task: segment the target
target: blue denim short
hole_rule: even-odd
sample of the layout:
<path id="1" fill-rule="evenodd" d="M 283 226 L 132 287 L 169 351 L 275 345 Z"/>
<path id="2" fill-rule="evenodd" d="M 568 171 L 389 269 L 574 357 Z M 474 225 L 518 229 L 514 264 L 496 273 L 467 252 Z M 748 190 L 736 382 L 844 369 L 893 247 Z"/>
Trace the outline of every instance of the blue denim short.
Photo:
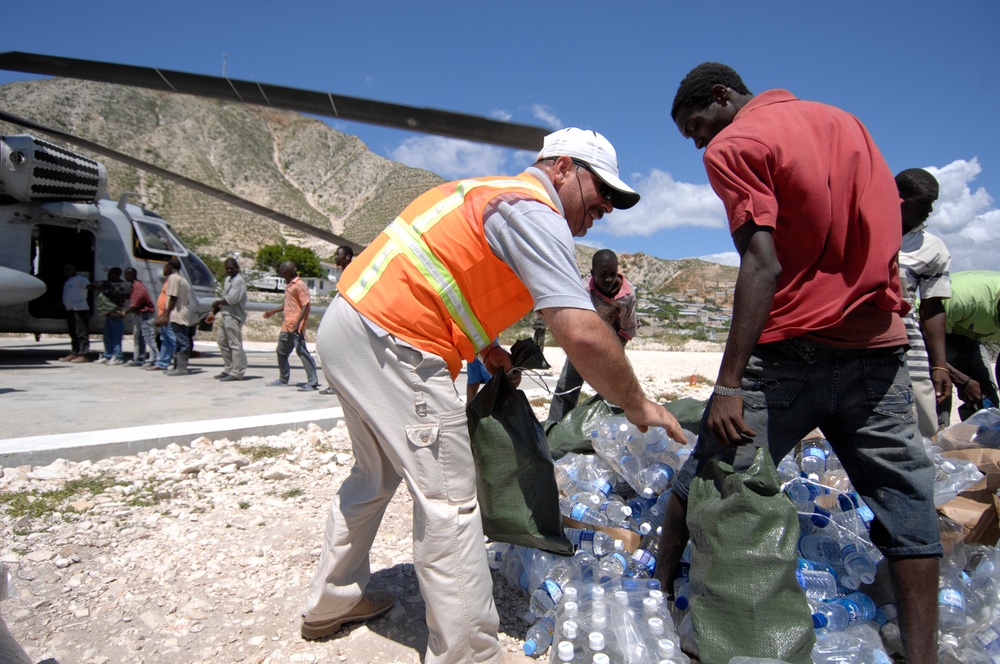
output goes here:
<path id="1" fill-rule="evenodd" d="M 477 358 L 470 362 L 467 363 L 467 383 L 470 384 L 483 383 L 488 382 L 491 377 L 491 375 L 486 369 L 484 364 Z"/>
<path id="2" fill-rule="evenodd" d="M 757 434 L 752 444 L 768 448 L 776 465 L 812 430 L 819 427 L 833 448 L 856 490 L 875 514 L 870 535 L 886 556 L 910 557 L 943 555 L 934 500 L 934 467 L 926 453 L 916 423 L 904 347 L 865 349 L 835 348 L 800 339 L 757 345 L 741 380 L 745 423 Z M 695 450 L 674 479 L 673 491 L 686 502 L 690 483 L 710 458 L 717 455 L 733 463 L 737 449 L 718 446 L 706 428 L 709 408 L 705 409 Z"/>

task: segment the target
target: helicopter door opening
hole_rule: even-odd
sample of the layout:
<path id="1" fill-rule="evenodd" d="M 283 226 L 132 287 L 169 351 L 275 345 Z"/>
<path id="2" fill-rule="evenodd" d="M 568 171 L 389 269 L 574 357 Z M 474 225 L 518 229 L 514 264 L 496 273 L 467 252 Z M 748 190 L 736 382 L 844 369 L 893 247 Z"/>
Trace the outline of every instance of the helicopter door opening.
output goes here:
<path id="1" fill-rule="evenodd" d="M 30 315 L 35 318 L 64 319 L 65 313 L 62 304 L 62 287 L 65 280 L 64 266 L 69 263 L 74 265 L 78 273 L 92 280 L 95 260 L 95 235 L 89 231 L 50 225 L 38 224 L 33 227 L 30 247 L 32 274 L 43 281 L 47 287 L 45 294 L 29 303 L 28 310 Z"/>

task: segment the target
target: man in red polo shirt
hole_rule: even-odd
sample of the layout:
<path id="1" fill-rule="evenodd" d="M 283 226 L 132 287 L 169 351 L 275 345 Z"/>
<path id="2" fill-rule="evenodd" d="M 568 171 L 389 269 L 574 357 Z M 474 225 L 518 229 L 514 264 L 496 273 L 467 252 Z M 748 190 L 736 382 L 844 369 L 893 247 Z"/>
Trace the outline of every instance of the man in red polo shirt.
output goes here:
<path id="1" fill-rule="evenodd" d="M 679 87 L 671 113 L 678 129 L 701 150 L 711 185 L 725 205 L 733 241 L 741 257 L 732 324 L 713 395 L 701 425 L 698 445 L 675 479 L 663 531 L 658 579 L 670 583 L 688 536 L 685 518 L 689 483 L 712 457 L 741 458 L 755 446 L 768 449 L 776 464 L 814 428 L 819 427 L 839 457 L 856 490 L 875 514 L 870 537 L 886 556 L 899 603 L 900 625 L 908 662 L 936 662 L 938 560 L 942 552 L 933 500 L 934 471 L 917 430 L 905 354 L 907 335 L 900 316 L 906 311 L 899 284 L 897 257 L 901 242 L 900 204 L 894 177 L 864 126 L 852 115 L 828 105 L 799 100 L 786 90 L 770 90 L 754 96 L 731 67 L 706 62 L 690 72 Z M 734 576 L 753 572 L 742 568 Z"/>

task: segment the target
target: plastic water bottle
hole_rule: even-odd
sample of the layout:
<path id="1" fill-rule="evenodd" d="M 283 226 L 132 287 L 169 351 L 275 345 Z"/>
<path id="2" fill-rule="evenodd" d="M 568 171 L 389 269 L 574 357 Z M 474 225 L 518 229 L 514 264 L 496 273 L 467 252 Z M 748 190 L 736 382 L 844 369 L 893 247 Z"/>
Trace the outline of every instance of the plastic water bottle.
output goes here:
<path id="1" fill-rule="evenodd" d="M 939 628 L 942 632 L 964 626 L 968 623 L 966 600 L 964 592 L 956 571 L 952 569 L 947 569 L 941 574 L 938 596 Z"/>
<path id="2" fill-rule="evenodd" d="M 826 533 L 826 528 L 831 524 L 831 513 L 810 501 L 811 502 L 796 502 L 800 531 L 801 535 L 820 534 Z"/>
<path id="3" fill-rule="evenodd" d="M 829 601 L 811 602 L 813 609 L 813 621 L 815 629 L 826 629 L 830 631 L 843 631 L 853 624 L 871 621 L 875 617 L 876 609 L 874 602 L 866 594 L 855 592 L 844 597 Z"/>
<path id="4" fill-rule="evenodd" d="M 567 662 L 582 661 L 577 658 L 577 653 L 573 643 L 569 641 L 560 641 L 557 646 L 556 661 L 561 662 Z"/>
<path id="5" fill-rule="evenodd" d="M 606 648 L 606 639 L 604 633 L 600 631 L 591 631 L 588 636 L 588 642 L 589 648 L 592 653 L 604 653 Z"/>
<path id="6" fill-rule="evenodd" d="M 832 537 L 820 534 L 809 534 L 801 537 L 799 543 L 799 550 L 803 557 L 828 564 L 835 567 L 843 567 L 847 573 L 840 580 L 843 586 L 854 590 L 862 584 L 869 584 L 874 581 L 876 566 L 867 550 L 861 547 L 857 541 L 850 541 L 843 543 Z"/>
<path id="7" fill-rule="evenodd" d="M 1000 654 L 1000 620 L 972 634 L 971 641 L 982 652 L 988 655 L 992 661 L 996 661 Z"/>
<path id="8" fill-rule="evenodd" d="M 661 528 L 658 531 L 652 532 L 643 536 L 638 546 L 632 555 L 633 560 L 646 567 L 651 575 L 655 572 L 659 550 L 660 532 Z"/>
<path id="9" fill-rule="evenodd" d="M 678 576 L 674 582 L 674 606 L 680 611 L 684 611 L 688 609 L 690 604 L 690 598 L 689 579 L 685 576 Z"/>
<path id="10" fill-rule="evenodd" d="M 562 514 L 578 521 L 592 525 L 605 526 L 609 525 L 608 519 L 596 508 L 584 503 L 579 502 L 575 502 L 567 498 L 560 498 L 560 505 Z"/>
<path id="11" fill-rule="evenodd" d="M 817 497 L 830 493 L 828 488 L 808 479 L 800 477 L 788 483 L 784 489 L 787 495 L 796 503 L 810 503 L 815 501 Z"/>
<path id="12" fill-rule="evenodd" d="M 667 464 L 662 462 L 656 462 L 641 470 L 639 476 L 638 481 L 640 486 L 637 489 L 638 493 L 644 497 L 649 498 L 657 496 L 667 489 L 671 484 L 674 473 L 674 469 Z"/>
<path id="13" fill-rule="evenodd" d="M 800 477 L 800 469 L 797 462 L 792 455 L 787 455 L 777 464 L 777 470 L 780 480 L 783 484 Z"/>
<path id="14" fill-rule="evenodd" d="M 555 624 L 551 617 L 542 617 L 528 629 L 523 647 L 525 654 L 531 657 L 538 657 L 542 656 L 552 643 Z"/>
<path id="15" fill-rule="evenodd" d="M 631 516 L 632 510 L 619 498 L 615 497 L 604 501 L 599 506 L 599 511 L 605 518 L 609 525 L 616 526 L 627 520 Z"/>
<path id="16" fill-rule="evenodd" d="M 607 576 L 613 578 L 622 576 L 629 569 L 630 563 L 630 559 L 624 552 L 623 546 L 620 544 L 620 540 L 615 540 L 615 550 L 599 559 L 600 571 Z"/>
<path id="17" fill-rule="evenodd" d="M 495 542 L 491 542 L 486 546 L 487 561 L 490 569 L 499 570 L 503 564 L 503 558 L 505 553 L 513 546 L 506 543 Z"/>
<path id="18" fill-rule="evenodd" d="M 581 654 L 585 653 L 583 638 L 579 622 L 575 618 L 566 620 L 560 625 L 561 641 L 570 641 L 574 646 L 575 652 Z"/>
<path id="19" fill-rule="evenodd" d="M 804 442 L 799 460 L 799 465 L 802 473 L 811 479 L 817 480 L 826 470 L 826 461 L 829 454 L 829 444 L 824 440 L 819 438 L 815 438 Z"/>
<path id="20" fill-rule="evenodd" d="M 836 597 L 838 593 L 837 588 L 837 581 L 833 574 L 824 570 L 796 570 L 796 577 L 800 585 L 809 599 L 831 599 Z"/>
<path id="21" fill-rule="evenodd" d="M 603 556 L 615 550 L 614 537 L 604 532 L 600 531 L 571 528 L 564 528 L 564 533 L 567 539 L 578 548 L 592 553 L 597 556 Z"/>
<path id="22" fill-rule="evenodd" d="M 553 612 L 563 597 L 564 589 L 573 578 L 573 571 L 568 561 L 558 560 L 550 569 L 546 576 L 539 585 L 531 594 L 529 601 L 529 611 L 539 617 L 549 615 Z"/>

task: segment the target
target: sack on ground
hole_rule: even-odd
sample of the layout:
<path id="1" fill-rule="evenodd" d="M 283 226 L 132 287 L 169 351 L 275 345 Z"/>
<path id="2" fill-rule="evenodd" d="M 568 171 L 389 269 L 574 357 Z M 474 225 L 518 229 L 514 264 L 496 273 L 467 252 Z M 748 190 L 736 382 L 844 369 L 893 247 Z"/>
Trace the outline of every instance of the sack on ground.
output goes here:
<path id="1" fill-rule="evenodd" d="M 808 664 L 815 639 L 809 606 L 796 579 L 797 546 L 799 531 L 796 508 L 781 491 L 779 478 L 769 453 L 759 448 L 745 447 L 738 450 L 735 465 L 717 459 L 709 462 L 690 485 L 687 519 L 693 547 L 690 574 L 691 611 L 700 661 L 706 664 L 726 664 L 735 656 L 774 658 L 795 664 Z M 744 470 L 734 470 L 741 467 L 752 454 L 752 462 Z"/>
<path id="2" fill-rule="evenodd" d="M 586 401 L 578 405 L 567 413 L 562 420 L 549 425 L 546 433 L 552 458 L 558 460 L 570 452 L 594 454 L 590 433 L 601 421 L 613 416 L 620 416 L 624 411 L 620 408 L 609 403 L 600 394 L 595 394 Z"/>
<path id="3" fill-rule="evenodd" d="M 498 372 L 483 387 L 467 408 L 471 441 L 477 476 L 477 487 L 485 534 L 491 539 L 566 555 L 573 554 L 573 546 L 563 535 L 558 491 L 551 458 L 544 433 L 524 393 L 516 388 L 503 372 Z"/>

